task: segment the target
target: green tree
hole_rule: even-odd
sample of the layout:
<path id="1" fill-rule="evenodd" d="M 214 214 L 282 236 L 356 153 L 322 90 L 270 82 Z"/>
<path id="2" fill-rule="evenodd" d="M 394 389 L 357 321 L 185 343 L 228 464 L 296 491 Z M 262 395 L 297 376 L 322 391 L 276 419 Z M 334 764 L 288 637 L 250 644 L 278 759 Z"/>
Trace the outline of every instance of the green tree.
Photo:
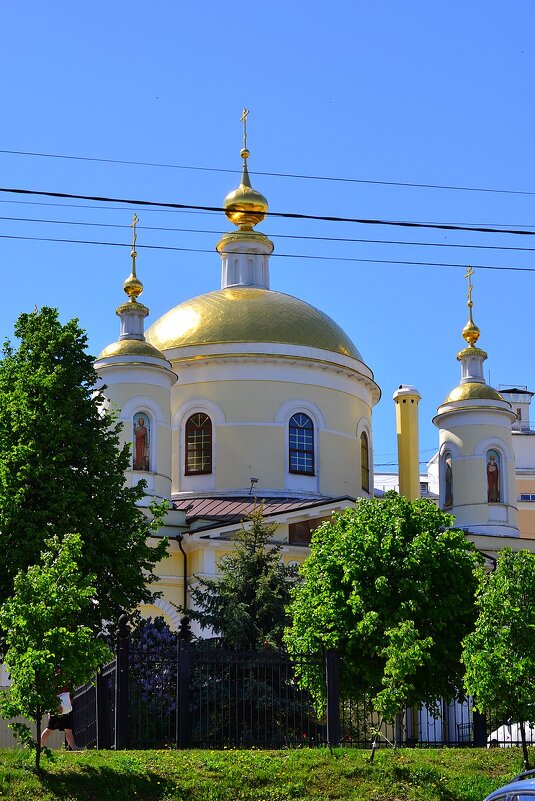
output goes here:
<path id="1" fill-rule="evenodd" d="M 224 555 L 219 562 L 219 576 L 214 579 L 197 579 L 198 583 L 191 588 L 190 593 L 196 607 L 188 610 L 188 615 L 200 622 L 203 628 L 211 628 L 217 640 L 224 646 L 242 651 L 260 649 L 267 643 L 275 647 L 281 647 L 284 629 L 287 622 L 286 607 L 290 598 L 290 590 L 295 581 L 296 571 L 281 561 L 282 543 L 271 540 L 278 524 L 267 524 L 263 517 L 263 508 L 259 505 L 242 525 L 233 540 L 233 553 Z"/>
<path id="2" fill-rule="evenodd" d="M 0 706 L 3 716 L 9 718 L 23 716 L 35 722 L 37 731 L 35 741 L 27 724 L 17 723 L 10 724 L 24 743 L 35 748 L 37 770 L 40 770 L 41 744 L 41 718 L 45 711 L 55 711 L 58 703 L 57 694 L 62 686 L 74 687 L 89 680 L 96 667 L 111 657 L 111 653 L 106 645 L 85 622 L 89 618 L 88 611 L 94 604 L 95 588 L 93 584 L 94 578 L 81 569 L 82 541 L 78 534 L 68 534 L 61 541 L 56 537 L 48 541 L 40 563 L 20 571 L 15 578 L 13 594 L 0 608 L 0 624 L 5 632 L 5 663 L 9 671 L 11 686 L 1 697 Z"/>
<path id="3" fill-rule="evenodd" d="M 356 506 L 336 515 L 314 532 L 310 555 L 300 570 L 301 582 L 295 586 L 290 610 L 293 621 L 285 636 L 290 653 L 315 652 L 324 649 L 336 649 L 341 655 L 341 686 L 343 694 L 369 698 L 386 720 L 391 721 L 404 705 L 427 704 L 433 710 L 439 697 L 449 700 L 455 697 L 462 686 L 460 658 L 462 640 L 471 629 L 475 618 L 474 595 L 476 584 L 474 568 L 480 560 L 474 547 L 461 532 L 450 528 L 454 519 L 427 500 L 410 501 L 390 491 L 383 499 L 359 500 Z M 322 678 L 310 671 L 304 679 L 318 697 L 322 692 Z"/>
<path id="4" fill-rule="evenodd" d="M 96 627 L 102 619 L 115 620 L 122 609 L 130 610 L 153 595 L 146 584 L 152 580 L 151 569 L 164 555 L 165 543 L 150 548 L 148 537 L 160 524 L 164 508 L 153 506 L 151 523 L 136 503 L 144 496 L 144 486 L 125 487 L 124 473 L 129 461 L 129 446 L 120 447 L 120 426 L 106 406 L 103 395 L 94 390 L 97 377 L 86 349 L 87 338 L 74 319 L 62 326 L 56 310 L 46 307 L 38 311 L 21 315 L 14 326 L 19 347 L 5 342 L 0 371 L 0 603 L 10 597 L 17 571 L 37 562 L 45 541 L 52 533 L 60 538 L 77 531 L 82 539 L 81 566 L 84 572 L 94 575 L 97 605 L 87 612 Z"/>
<path id="5" fill-rule="evenodd" d="M 525 731 L 525 723 L 535 721 L 535 555 L 526 550 L 515 552 L 505 547 L 500 553 L 495 571 L 488 574 L 480 569 L 476 601 L 478 613 L 474 631 L 465 638 L 462 658 L 466 668 L 465 684 L 467 692 L 473 695 L 475 707 L 482 712 L 490 708 L 501 719 L 511 718 L 520 724 L 525 769 L 529 768 Z"/>

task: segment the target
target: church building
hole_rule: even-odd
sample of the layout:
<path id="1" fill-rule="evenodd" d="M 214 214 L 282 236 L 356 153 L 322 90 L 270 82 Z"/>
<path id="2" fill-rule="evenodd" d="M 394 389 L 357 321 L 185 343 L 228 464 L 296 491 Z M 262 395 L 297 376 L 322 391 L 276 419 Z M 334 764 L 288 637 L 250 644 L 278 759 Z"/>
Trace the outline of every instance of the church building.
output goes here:
<path id="1" fill-rule="evenodd" d="M 268 209 L 267 199 L 252 187 L 247 169 L 248 149 L 242 150 L 243 168 L 240 186 L 224 199 L 225 215 L 234 227 L 216 244 L 221 260 L 221 288 L 179 303 L 144 331 L 148 309 L 138 299 L 144 288 L 136 273 L 135 222 L 131 273 L 123 285 L 128 300 L 117 308 L 120 324 L 119 338 L 102 351 L 95 364 L 109 402 L 118 409 L 125 441 L 132 443 L 132 462 L 126 478 L 131 485 L 145 479 L 148 498 L 168 499 L 172 505 L 163 533 L 170 537 L 170 557 L 160 565 L 162 599 L 143 611 L 148 615 L 162 614 L 174 626 L 179 618 L 173 605 L 187 602 L 187 581 L 196 575 L 214 575 L 219 557 L 232 548 L 232 537 L 245 515 L 262 501 L 265 514 L 279 525 L 275 536 L 283 542 L 286 562 L 301 562 L 306 556 L 311 531 L 334 512 L 373 494 L 372 408 L 380 399 L 380 390 L 354 343 L 330 317 L 302 300 L 270 288 L 269 262 L 274 246 L 268 236 L 257 229 Z"/>
<path id="2" fill-rule="evenodd" d="M 149 310 L 138 300 L 144 287 L 137 275 L 135 214 L 131 273 L 123 285 L 128 300 L 116 309 L 120 322 L 119 338 L 103 350 L 94 364 L 109 402 L 118 410 L 124 441 L 132 443 L 132 459 L 126 478 L 131 485 L 145 480 L 148 498 L 167 499 L 172 506 L 162 533 L 170 538 L 170 558 L 158 565 L 162 597 L 143 609 L 144 616 L 162 615 L 175 628 L 180 618 L 175 605 L 188 605 L 188 584 L 197 576 L 215 576 L 219 558 L 232 549 L 232 539 L 247 513 L 262 502 L 265 516 L 279 525 L 274 536 L 283 543 L 283 559 L 288 563 L 301 563 L 307 555 L 311 532 L 334 512 L 374 495 L 372 412 L 381 392 L 356 346 L 335 321 L 313 306 L 270 287 L 269 263 L 274 244 L 259 228 L 269 208 L 266 198 L 251 186 L 247 164 L 249 150 L 242 148 L 243 168 L 240 185 L 225 198 L 224 211 L 233 228 L 216 244 L 221 260 L 221 287 L 208 293 L 180 302 L 144 331 Z M 531 548 L 535 542 L 535 518 L 528 505 L 535 500 L 535 452 L 531 444 L 529 418 L 530 392 L 515 387 L 501 394 L 486 384 L 482 370 L 487 353 L 476 346 L 480 333 L 472 318 L 471 273 L 469 269 L 469 320 L 462 333 L 467 345 L 458 355 L 462 379 L 439 407 L 434 421 L 439 430 L 439 451 L 429 465 L 428 490 L 491 561 L 504 544 Z M 418 461 L 418 390 L 402 384 L 394 394 L 398 430 L 399 490 L 410 498 L 420 497 L 421 484 Z"/>

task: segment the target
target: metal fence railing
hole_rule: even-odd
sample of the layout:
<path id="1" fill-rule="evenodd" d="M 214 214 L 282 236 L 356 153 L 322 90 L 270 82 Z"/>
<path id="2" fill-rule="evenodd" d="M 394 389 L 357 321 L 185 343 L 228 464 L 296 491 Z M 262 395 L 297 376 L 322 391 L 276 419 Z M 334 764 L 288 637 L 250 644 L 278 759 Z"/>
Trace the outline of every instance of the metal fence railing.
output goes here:
<path id="1" fill-rule="evenodd" d="M 177 638 L 176 646 L 162 654 L 143 653 L 142 659 L 129 655 L 127 627 L 118 629 L 117 658 L 98 673 L 95 683 L 79 688 L 74 695 L 74 725 L 76 742 L 86 747 L 143 748 L 247 748 L 252 747 L 273 748 L 344 744 L 355 747 L 369 747 L 379 731 L 379 745 L 394 744 L 408 746 L 485 746 L 490 735 L 498 745 L 517 744 L 520 736 L 514 726 L 504 727 L 502 722 L 477 714 L 469 698 L 438 704 L 434 714 L 426 708 L 407 708 L 392 725 L 382 725 L 369 700 L 340 690 L 340 660 L 335 652 L 297 656 L 266 649 L 260 652 L 230 652 L 202 642 L 191 643 L 187 637 Z M 529 742 L 535 742 L 535 730 L 529 729 Z"/>

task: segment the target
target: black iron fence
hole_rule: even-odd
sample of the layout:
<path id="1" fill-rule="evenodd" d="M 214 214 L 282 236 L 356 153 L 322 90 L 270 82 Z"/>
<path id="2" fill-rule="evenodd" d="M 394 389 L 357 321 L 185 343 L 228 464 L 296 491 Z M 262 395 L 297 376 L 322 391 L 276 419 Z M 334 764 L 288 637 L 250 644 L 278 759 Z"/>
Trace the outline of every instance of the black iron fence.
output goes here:
<path id="1" fill-rule="evenodd" d="M 175 651 L 158 656 L 145 655 L 141 662 L 129 658 L 128 626 L 123 615 L 117 633 L 116 659 L 100 671 L 95 682 L 78 689 L 74 696 L 74 729 L 77 743 L 85 747 L 111 748 L 271 748 L 334 745 L 369 747 L 380 727 L 379 745 L 395 744 L 409 746 L 485 746 L 492 728 L 498 728 L 496 720 L 487 726 L 486 717 L 474 712 L 469 698 L 442 705 L 434 716 L 426 709 L 406 709 L 393 724 L 381 727 L 379 718 L 368 701 L 358 697 L 341 697 L 339 681 L 339 656 L 334 652 L 295 657 L 267 649 L 262 652 L 229 652 L 201 642 L 191 643 L 186 620 L 181 627 Z M 502 732 L 495 733 L 496 745 L 517 744 L 512 740 L 501 742 Z M 313 675 L 314 681 L 308 683 L 302 679 Z"/>

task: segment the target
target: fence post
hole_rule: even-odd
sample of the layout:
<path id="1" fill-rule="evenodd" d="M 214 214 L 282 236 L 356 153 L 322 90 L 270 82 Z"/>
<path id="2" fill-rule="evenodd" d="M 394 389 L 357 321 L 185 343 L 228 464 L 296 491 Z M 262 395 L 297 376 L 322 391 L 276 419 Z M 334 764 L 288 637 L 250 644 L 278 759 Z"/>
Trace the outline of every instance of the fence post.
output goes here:
<path id="1" fill-rule="evenodd" d="M 178 750 L 189 747 L 190 733 L 190 698 L 191 664 L 190 640 L 192 635 L 189 625 L 189 619 L 186 615 L 181 621 L 177 641 L 177 694 L 176 727 L 176 742 Z"/>
<path id="2" fill-rule="evenodd" d="M 340 715 L 340 688 L 339 684 L 340 660 L 338 652 L 330 648 L 326 653 L 326 679 L 327 701 L 327 739 L 330 747 L 334 747 L 339 745 L 341 736 Z"/>
<path id="3" fill-rule="evenodd" d="M 473 710 L 473 724 L 474 746 L 479 747 L 485 747 L 487 744 L 487 724 L 486 715 Z"/>
<path id="4" fill-rule="evenodd" d="M 123 613 L 119 618 L 118 622 L 116 646 L 116 671 L 115 694 L 115 731 L 114 744 L 115 750 L 121 750 L 127 748 L 128 744 L 129 700 L 129 629 L 127 623 L 127 615 Z"/>
<path id="5" fill-rule="evenodd" d="M 95 695 L 96 717 L 96 745 L 97 749 L 109 749 L 111 744 L 110 739 L 110 735 L 108 719 L 108 705 L 106 681 L 103 676 L 101 668 L 96 673 L 95 685 L 96 697 Z"/>

